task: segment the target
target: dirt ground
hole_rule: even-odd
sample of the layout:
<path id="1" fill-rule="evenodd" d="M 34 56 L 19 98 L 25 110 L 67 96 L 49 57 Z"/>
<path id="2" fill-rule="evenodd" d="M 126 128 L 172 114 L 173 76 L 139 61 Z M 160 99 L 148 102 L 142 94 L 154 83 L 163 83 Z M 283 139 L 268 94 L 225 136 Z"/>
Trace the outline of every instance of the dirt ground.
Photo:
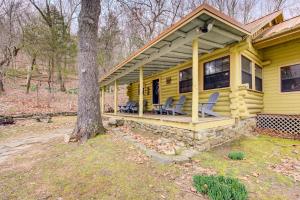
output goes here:
<path id="1" fill-rule="evenodd" d="M 246 186 L 249 193 L 249 199 L 289 199 L 293 200 L 300 199 L 299 181 L 300 167 L 300 141 L 275 138 L 267 136 L 249 137 L 195 156 L 192 163 L 164 165 L 153 161 L 140 151 L 120 137 L 109 132 L 105 135 L 96 137 L 81 145 L 77 144 L 64 144 L 63 139 L 64 134 L 72 131 L 76 117 L 54 117 L 53 123 L 39 122 L 32 120 L 19 121 L 14 125 L 0 127 L 0 199 L 184 199 L 207 199 L 200 194 L 196 193 L 192 186 L 192 176 L 196 174 L 220 174 L 239 178 Z M 227 153 L 233 150 L 245 151 L 246 159 L 241 161 L 232 161 L 227 158 Z"/>

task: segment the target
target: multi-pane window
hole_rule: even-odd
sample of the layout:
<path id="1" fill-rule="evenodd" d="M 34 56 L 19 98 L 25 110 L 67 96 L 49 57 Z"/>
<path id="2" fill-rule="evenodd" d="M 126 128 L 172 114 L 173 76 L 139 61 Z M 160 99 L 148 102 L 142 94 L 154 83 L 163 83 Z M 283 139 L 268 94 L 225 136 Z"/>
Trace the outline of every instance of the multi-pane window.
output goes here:
<path id="1" fill-rule="evenodd" d="M 191 92 L 192 90 L 192 68 L 189 68 L 185 69 L 179 72 L 179 92 L 182 93 Z"/>
<path id="2" fill-rule="evenodd" d="M 242 56 L 242 83 L 245 84 L 249 84 L 249 88 L 252 89 L 252 67 L 251 67 L 252 65 L 251 60 L 247 59 L 246 57 Z"/>
<path id="3" fill-rule="evenodd" d="M 262 85 L 262 68 L 259 66 L 255 64 L 255 90 L 260 91 L 262 91 L 263 90 Z"/>
<path id="4" fill-rule="evenodd" d="M 284 92 L 289 92 L 300 91 L 300 64 L 295 64 L 297 65 L 293 65 L 284 67 L 281 68 L 281 91 Z"/>
<path id="5" fill-rule="evenodd" d="M 230 61 L 229 56 L 227 56 L 205 63 L 204 66 L 204 90 L 212 89 L 217 88 L 229 87 L 230 81 Z"/>

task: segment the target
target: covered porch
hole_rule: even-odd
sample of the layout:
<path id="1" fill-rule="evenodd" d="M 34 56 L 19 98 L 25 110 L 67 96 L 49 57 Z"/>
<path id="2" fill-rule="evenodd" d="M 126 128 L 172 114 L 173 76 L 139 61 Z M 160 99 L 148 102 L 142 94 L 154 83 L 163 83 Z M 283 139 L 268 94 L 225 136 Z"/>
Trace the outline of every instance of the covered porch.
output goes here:
<path id="1" fill-rule="evenodd" d="M 181 128 L 196 131 L 203 129 L 215 128 L 221 126 L 233 125 L 236 121 L 239 103 L 238 93 L 241 82 L 241 74 L 240 53 L 243 49 L 247 49 L 249 43 L 243 40 L 250 34 L 241 24 L 217 11 L 213 8 L 204 4 L 190 14 L 163 32 L 157 37 L 117 66 L 109 73 L 100 80 L 101 94 L 101 110 L 104 116 L 155 124 Z M 215 57 L 221 57 L 225 56 L 229 61 L 227 74 L 228 80 L 226 87 L 221 87 L 204 91 L 203 85 L 204 81 L 203 76 L 205 72 L 203 68 L 203 63 L 210 60 Z M 187 97 L 184 107 L 188 114 L 181 116 L 173 116 L 149 114 L 156 104 L 164 104 L 167 98 L 171 96 L 177 101 L 182 94 Z M 122 113 L 118 112 L 118 85 L 130 85 L 131 99 L 138 102 L 138 114 Z M 220 97 L 219 108 L 221 114 L 220 117 L 208 117 L 202 118 L 199 114 L 199 104 L 207 102 L 210 95 L 215 92 L 220 92 Z M 114 113 L 105 113 L 104 108 L 105 88 L 108 86 L 114 86 Z M 185 91 L 180 91 L 180 87 L 179 80 L 181 75 L 178 73 L 178 69 L 190 68 L 191 81 L 189 86 L 191 90 Z M 154 85 L 154 80 L 158 82 L 157 89 Z M 144 100 L 147 100 L 147 107 L 144 107 Z"/>
<path id="2" fill-rule="evenodd" d="M 116 113 L 118 114 L 110 113 L 104 113 L 103 116 L 105 117 L 119 119 L 124 120 L 128 120 L 142 123 L 146 123 L 155 125 L 160 126 L 167 126 L 194 131 L 197 131 L 209 129 L 216 128 L 220 126 L 231 126 L 235 124 L 235 120 L 233 118 L 229 117 L 218 117 L 216 118 L 214 117 L 198 118 L 198 121 L 195 123 L 192 122 L 192 118 L 189 116 L 180 116 L 164 115 L 150 114 L 148 113 L 141 116 L 138 115 L 140 114 L 126 113 Z"/>

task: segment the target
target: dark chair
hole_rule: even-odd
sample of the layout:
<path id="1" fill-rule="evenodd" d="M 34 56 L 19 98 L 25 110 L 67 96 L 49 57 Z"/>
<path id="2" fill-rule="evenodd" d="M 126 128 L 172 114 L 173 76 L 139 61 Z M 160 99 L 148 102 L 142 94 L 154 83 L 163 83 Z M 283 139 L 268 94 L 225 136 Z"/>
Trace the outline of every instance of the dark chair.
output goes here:
<path id="1" fill-rule="evenodd" d="M 129 101 L 125 104 L 127 105 L 121 105 L 117 106 L 119 107 L 119 112 L 124 112 L 124 110 L 125 110 L 130 107 L 130 106 L 132 102 L 130 101 Z"/>
<path id="2" fill-rule="evenodd" d="M 139 105 L 137 102 L 136 106 L 132 107 L 131 110 L 134 114 L 136 112 L 137 114 L 139 109 Z M 144 112 L 147 105 L 147 100 L 143 100 L 143 104 Z"/>
<path id="3" fill-rule="evenodd" d="M 213 108 L 215 105 L 219 97 L 219 93 L 218 92 L 214 92 L 216 93 L 211 94 L 207 103 L 200 103 L 201 107 L 199 107 L 199 112 L 200 112 L 202 117 L 205 117 L 203 116 L 208 115 L 218 117 L 219 115 L 217 113 L 213 112 Z"/>
<path id="4" fill-rule="evenodd" d="M 183 106 L 186 100 L 186 97 L 183 95 L 182 95 L 179 100 L 177 104 L 174 104 L 174 107 L 170 108 L 167 108 L 166 111 L 167 114 L 171 113 L 173 115 L 177 115 L 175 114 L 181 115 L 185 115 L 186 113 L 182 111 Z"/>
<path id="5" fill-rule="evenodd" d="M 159 114 L 166 113 L 166 109 L 169 108 L 171 108 L 173 101 L 173 97 L 168 97 L 166 101 L 165 100 L 165 104 L 161 105 L 160 105 L 157 107 L 156 107 L 153 109 L 155 113 Z"/>

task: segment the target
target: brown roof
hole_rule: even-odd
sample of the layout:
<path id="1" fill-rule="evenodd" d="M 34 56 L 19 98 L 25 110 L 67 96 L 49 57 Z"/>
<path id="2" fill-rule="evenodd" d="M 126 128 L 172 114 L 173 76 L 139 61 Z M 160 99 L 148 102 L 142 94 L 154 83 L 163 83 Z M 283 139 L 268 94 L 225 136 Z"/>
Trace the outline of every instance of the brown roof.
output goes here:
<path id="1" fill-rule="evenodd" d="M 291 31 L 291 30 L 300 28 L 300 15 L 295 17 L 294 17 L 283 22 L 272 27 L 256 37 L 255 42 L 262 41 L 262 40 L 270 38 L 286 32 Z"/>
<path id="2" fill-rule="evenodd" d="M 197 17 L 202 13 L 205 12 L 213 15 L 221 20 L 237 29 L 249 35 L 251 33 L 250 32 L 245 26 L 234 19 L 222 13 L 208 4 L 202 4 L 190 13 L 174 24 L 168 28 L 166 29 L 156 37 L 141 48 L 132 54 L 126 59 L 115 67 L 101 78 L 100 82 L 114 72 L 132 60 L 139 55 L 144 51 L 161 40 L 169 35 L 174 32 L 181 27 Z"/>
<path id="3" fill-rule="evenodd" d="M 277 17 L 281 15 L 282 15 L 282 10 L 279 10 L 264 16 L 253 21 L 249 23 L 245 24 L 246 29 L 247 29 L 253 33 L 257 32 L 259 30 L 270 22 Z"/>

